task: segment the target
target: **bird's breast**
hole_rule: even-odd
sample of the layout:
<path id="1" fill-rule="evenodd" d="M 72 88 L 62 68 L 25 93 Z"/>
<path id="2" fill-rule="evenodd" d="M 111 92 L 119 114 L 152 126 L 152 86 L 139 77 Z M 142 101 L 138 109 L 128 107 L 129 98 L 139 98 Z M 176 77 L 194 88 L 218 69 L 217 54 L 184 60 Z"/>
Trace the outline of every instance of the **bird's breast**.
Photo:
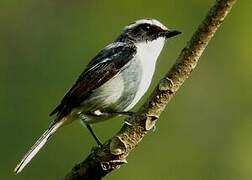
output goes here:
<path id="1" fill-rule="evenodd" d="M 151 83 L 153 75 L 155 71 L 155 68 L 156 62 L 161 51 L 164 45 L 165 39 L 162 37 L 150 42 L 144 42 L 136 44 L 137 50 L 137 52 L 135 56 L 135 59 L 138 64 L 137 69 L 138 67 L 139 75 L 139 81 L 137 84 L 136 93 L 132 101 L 129 105 L 125 110 L 126 111 L 130 110 L 131 108 L 135 106 L 135 105 L 147 91 Z"/>
<path id="2" fill-rule="evenodd" d="M 137 44 L 137 52 L 133 59 L 116 75 L 111 79 L 100 87 L 96 89 L 92 92 L 90 96 L 83 104 L 83 109 L 90 111 L 97 110 L 106 111 L 108 110 L 117 112 L 123 111 L 127 111 L 134 107 L 148 89 L 151 83 L 152 79 L 155 69 L 156 61 L 163 47 L 164 43 L 164 39 L 158 39 L 150 44 L 149 43 Z"/>

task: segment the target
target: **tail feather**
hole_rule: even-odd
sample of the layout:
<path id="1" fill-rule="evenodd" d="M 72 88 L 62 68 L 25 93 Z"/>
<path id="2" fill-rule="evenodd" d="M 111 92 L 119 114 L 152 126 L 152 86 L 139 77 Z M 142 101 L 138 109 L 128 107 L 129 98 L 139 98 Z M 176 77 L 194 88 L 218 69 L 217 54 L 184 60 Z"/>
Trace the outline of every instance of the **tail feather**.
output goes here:
<path id="1" fill-rule="evenodd" d="M 55 133 L 58 128 L 62 126 L 63 122 L 62 120 L 51 125 L 42 135 L 31 148 L 24 156 L 20 162 L 19 163 L 14 170 L 15 173 L 19 174 L 22 170 L 32 159 L 45 144 L 51 135 Z"/>

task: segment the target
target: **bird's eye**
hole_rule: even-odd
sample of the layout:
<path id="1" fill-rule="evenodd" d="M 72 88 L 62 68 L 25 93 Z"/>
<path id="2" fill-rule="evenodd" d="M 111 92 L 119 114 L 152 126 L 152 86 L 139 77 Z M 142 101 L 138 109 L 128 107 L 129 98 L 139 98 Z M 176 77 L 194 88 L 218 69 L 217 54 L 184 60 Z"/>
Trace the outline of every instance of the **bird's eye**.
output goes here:
<path id="1" fill-rule="evenodd" d="M 146 24 L 145 23 L 142 27 L 143 30 L 146 31 L 147 31 L 151 28 L 150 25 Z"/>

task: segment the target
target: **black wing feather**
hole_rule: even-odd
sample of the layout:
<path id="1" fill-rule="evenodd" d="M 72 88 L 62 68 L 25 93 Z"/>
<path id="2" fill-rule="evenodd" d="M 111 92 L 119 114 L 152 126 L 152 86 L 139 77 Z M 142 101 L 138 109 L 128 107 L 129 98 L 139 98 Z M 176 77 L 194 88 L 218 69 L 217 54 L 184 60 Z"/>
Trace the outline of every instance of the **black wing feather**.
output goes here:
<path id="1" fill-rule="evenodd" d="M 79 77 L 75 83 L 72 87 L 66 94 L 61 101 L 61 103 L 50 113 L 50 117 L 51 116 L 57 113 L 59 119 L 67 115 L 71 112 L 73 108 L 78 107 L 82 103 L 92 90 L 96 89 L 102 85 L 122 70 L 128 63 L 133 57 L 136 53 L 136 49 L 135 45 L 122 43 L 117 44 L 109 46 L 105 48 L 94 58 L 92 60 L 88 65 L 86 69 Z"/>

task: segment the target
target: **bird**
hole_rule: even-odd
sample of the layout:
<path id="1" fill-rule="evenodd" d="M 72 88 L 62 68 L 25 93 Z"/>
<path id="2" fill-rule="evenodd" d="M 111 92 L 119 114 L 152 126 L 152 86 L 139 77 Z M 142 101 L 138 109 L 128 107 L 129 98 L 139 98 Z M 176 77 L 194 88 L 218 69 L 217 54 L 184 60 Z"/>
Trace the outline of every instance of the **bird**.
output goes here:
<path id="1" fill-rule="evenodd" d="M 155 19 L 148 18 L 135 21 L 125 26 L 115 40 L 104 48 L 91 60 L 72 86 L 64 96 L 58 105 L 50 114 L 50 116 L 56 116 L 54 120 L 48 128 L 23 157 L 14 170 L 15 173 L 20 173 L 23 169 L 45 144 L 50 137 L 61 127 L 78 119 L 85 125 L 100 147 L 102 144 L 91 127 L 92 124 L 110 119 L 119 115 L 131 115 L 130 111 L 139 101 L 147 91 L 151 83 L 155 70 L 157 60 L 165 44 L 166 40 L 182 33 L 180 31 L 168 28 L 159 21 Z"/>

